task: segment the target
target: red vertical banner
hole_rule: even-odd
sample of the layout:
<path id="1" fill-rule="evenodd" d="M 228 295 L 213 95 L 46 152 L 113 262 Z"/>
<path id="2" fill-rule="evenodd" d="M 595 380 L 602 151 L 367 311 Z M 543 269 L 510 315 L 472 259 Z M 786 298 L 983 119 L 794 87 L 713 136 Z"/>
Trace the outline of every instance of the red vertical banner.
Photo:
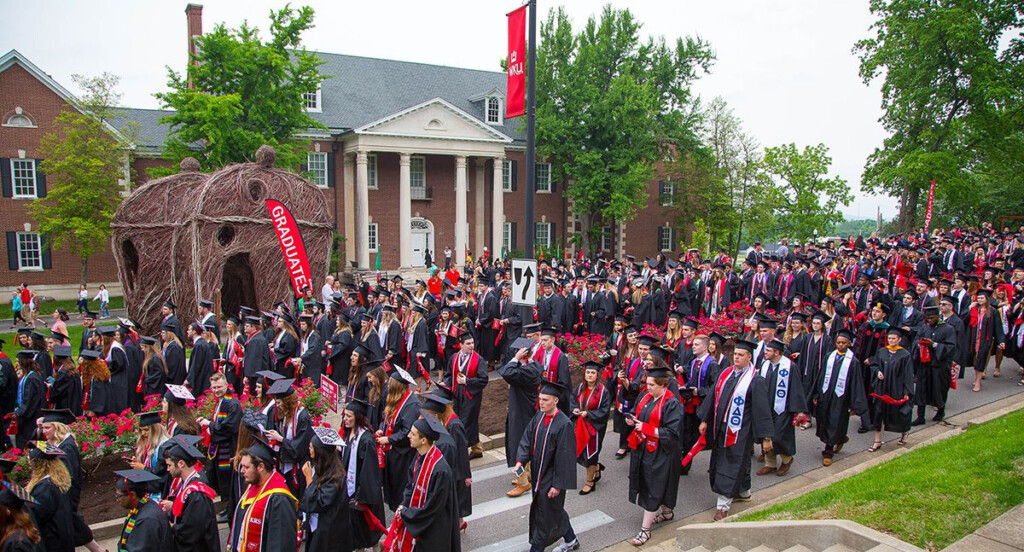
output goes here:
<path id="1" fill-rule="evenodd" d="M 303 287 L 312 285 L 311 274 L 308 259 L 300 233 L 296 223 L 289 210 L 281 202 L 274 200 L 266 200 L 266 205 L 281 248 L 285 265 L 290 277 L 296 296 L 300 296 Z"/>
<path id="2" fill-rule="evenodd" d="M 928 230 L 933 217 L 933 208 L 935 185 L 936 181 L 933 179 L 931 182 L 930 188 L 928 196 L 928 201 L 925 218 L 924 226 L 926 233 Z"/>
<path id="3" fill-rule="evenodd" d="M 527 18 L 527 4 L 507 14 L 508 24 L 507 88 L 506 95 L 506 118 L 521 116 L 525 113 L 525 69 L 526 47 L 525 34 Z"/>

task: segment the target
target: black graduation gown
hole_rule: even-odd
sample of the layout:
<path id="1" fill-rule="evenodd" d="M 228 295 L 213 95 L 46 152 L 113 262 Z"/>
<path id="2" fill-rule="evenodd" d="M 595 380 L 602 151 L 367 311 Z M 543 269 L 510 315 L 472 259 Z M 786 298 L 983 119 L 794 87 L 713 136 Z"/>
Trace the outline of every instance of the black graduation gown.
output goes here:
<path id="1" fill-rule="evenodd" d="M 1 549 L 0 547 L 0 552 L 42 552 L 44 549 L 41 543 L 33 543 L 22 529 L 17 529 L 7 536 L 7 540 L 3 544 Z"/>
<path id="2" fill-rule="evenodd" d="M 185 342 L 185 337 L 184 333 L 183 328 L 174 313 L 168 315 L 164 318 L 163 322 L 172 328 L 172 332 L 177 336 L 179 341 L 183 343 Z"/>
<path id="3" fill-rule="evenodd" d="M 166 383 L 180 385 L 184 383 L 188 373 L 186 367 L 185 356 L 184 351 L 178 343 L 172 341 L 163 348 L 163 357 L 167 367 L 167 379 Z"/>
<path id="4" fill-rule="evenodd" d="M 278 418 L 275 407 L 270 408 L 268 416 L 273 429 L 280 433 L 285 440 L 279 444 L 278 470 L 284 477 L 294 496 L 302 496 L 305 483 L 300 469 L 304 463 L 310 460 L 309 444 L 313 434 L 310 414 L 300 405 L 297 418 L 296 426 L 293 431 L 292 438 L 288 438 L 285 427 L 286 421 Z M 284 473 L 284 464 L 292 464 L 293 466 L 288 473 Z M 288 424 L 293 420 L 287 420 Z"/>
<path id="5" fill-rule="evenodd" d="M 126 356 L 128 360 L 128 367 L 127 371 L 129 382 L 128 399 L 129 407 L 134 412 L 138 412 L 141 408 L 142 403 L 141 394 L 137 391 L 138 387 L 138 383 L 142 377 L 143 371 L 143 362 L 144 356 L 138 344 L 130 340 L 127 340 L 123 345 Z"/>
<path id="6" fill-rule="evenodd" d="M 83 389 L 81 377 L 78 373 L 73 373 L 61 368 L 54 375 L 54 381 L 50 389 L 49 397 L 53 409 L 69 409 L 75 417 L 83 415 L 82 403 L 83 401 Z"/>
<path id="7" fill-rule="evenodd" d="M 505 441 L 506 459 L 508 467 L 514 466 L 517 448 L 524 434 L 525 429 L 536 412 L 536 405 L 538 397 L 538 387 L 542 378 L 537 363 L 520 364 L 517 360 L 513 359 L 499 368 L 499 374 L 509 386 L 507 415 L 505 426 Z"/>
<path id="8" fill-rule="evenodd" d="M 956 333 L 952 326 L 939 320 L 934 327 L 922 323 L 917 329 L 917 339 L 930 339 L 935 343 L 931 350 L 931 361 L 927 363 L 922 362 L 918 349 L 919 345 L 915 342 L 910 350 L 914 351 L 913 357 L 915 362 L 915 376 L 916 384 L 914 397 L 916 406 L 933 406 L 939 408 L 944 408 L 951 383 L 951 371 L 957 348 Z"/>
<path id="9" fill-rule="evenodd" d="M 767 383 L 756 371 L 748 387 L 743 408 L 743 417 L 736 441 L 733 445 L 726 447 L 727 425 L 725 421 L 726 411 L 730 407 L 732 395 L 740 379 L 732 376 L 733 367 L 722 369 L 730 373 L 722 387 L 718 400 L 713 393 L 701 405 L 698 414 L 707 425 L 705 438 L 711 451 L 709 473 L 712 490 L 719 495 L 732 497 L 751 489 L 751 453 L 754 442 L 773 436 L 772 418 Z"/>
<path id="10" fill-rule="evenodd" d="M 388 438 L 391 448 L 385 453 L 384 482 L 384 491 L 385 501 L 391 510 L 395 510 L 401 503 L 404 491 L 411 475 L 410 468 L 416 455 L 415 449 L 411 448 L 408 435 L 414 423 L 420 416 L 420 403 L 414 395 L 410 395 L 405 405 L 396 417 L 392 433 Z M 383 432 L 387 422 L 386 416 L 380 428 Z"/>
<path id="11" fill-rule="evenodd" d="M 49 353 L 45 351 L 38 351 L 35 355 L 34 359 L 40 367 L 40 371 L 44 380 L 45 380 L 53 376 L 52 361 Z"/>
<path id="12" fill-rule="evenodd" d="M 882 429 L 883 423 L 885 430 L 896 432 L 906 432 L 910 430 L 914 403 L 914 371 L 910 354 L 907 350 L 902 348 L 892 351 L 887 348 L 881 348 L 876 353 L 870 385 L 874 394 L 888 396 L 898 400 L 908 395 L 909 400 L 900 405 L 890 405 L 875 397 L 872 397 L 872 420 L 875 430 Z M 884 380 L 879 380 L 877 376 L 880 372 L 884 376 Z"/>
<path id="13" fill-rule="evenodd" d="M 795 428 L 792 423 L 795 414 L 807 411 L 808 402 L 805 395 L 799 369 L 796 363 L 790 362 L 783 356 L 776 369 L 770 368 L 770 362 L 766 360 L 762 372 L 765 376 L 768 392 L 768 404 L 773 422 L 773 449 L 775 453 L 789 456 L 793 456 L 796 451 L 796 441 Z M 777 396 L 783 389 L 787 390 L 784 404 L 780 405 L 783 412 L 776 412 L 775 403 Z M 788 380 L 782 373 L 784 369 L 788 374 Z"/>
<path id="14" fill-rule="evenodd" d="M 376 341 L 378 346 L 377 350 L 371 349 L 371 352 L 380 352 L 382 356 L 379 358 L 384 358 L 390 355 L 392 364 L 405 365 L 402 361 L 403 341 L 403 334 L 401 324 L 396 320 L 392 320 L 386 329 L 385 338 L 385 343 L 381 346 L 378 333 Z"/>
<path id="15" fill-rule="evenodd" d="M 466 437 L 471 445 L 479 444 L 479 418 L 484 389 L 489 381 L 487 369 L 487 360 L 483 357 L 474 353 L 477 364 L 475 377 L 466 377 L 466 384 L 458 384 L 458 391 L 455 397 L 453 408 L 465 426 Z M 453 380 L 454 364 L 462 357 L 461 352 L 452 355 L 446 367 L 444 378 L 444 383 L 451 389 L 455 389 Z M 474 362 L 471 357 L 469 363 Z"/>
<path id="16" fill-rule="evenodd" d="M 800 368 L 800 374 L 804 390 L 804 396 L 810 401 L 812 390 L 820 377 L 825 365 L 826 360 L 834 349 L 834 345 L 828 334 L 823 332 L 822 336 L 817 340 L 813 334 L 803 334 L 799 349 L 794 348 L 791 343 L 790 349 L 792 353 L 799 353 L 799 357 L 794 361 Z M 812 405 L 808 404 L 808 412 L 812 411 Z"/>
<path id="17" fill-rule="evenodd" d="M 584 395 L 585 382 L 581 382 L 570 395 L 570 412 L 580 409 L 587 412 L 587 420 L 597 431 L 597 451 L 593 457 L 588 458 L 586 450 L 581 453 L 577 459 L 577 463 L 582 466 L 595 466 L 599 464 L 599 459 L 610 414 L 612 399 L 612 393 L 602 384 L 598 382 L 592 393 L 593 396 L 584 396 L 585 405 L 580 405 L 580 397 Z M 596 407 L 588 409 L 593 400 L 597 401 Z M 574 414 L 571 418 L 575 423 L 579 417 Z"/>
<path id="18" fill-rule="evenodd" d="M 570 406 L 569 396 L 572 385 L 568 355 L 560 349 L 555 370 L 555 381 L 563 386 L 559 396 L 558 407 L 567 417 L 571 413 Z M 540 360 L 531 360 L 530 363 L 535 365 L 542 378 L 546 378 L 546 370 L 543 364 L 543 352 Z"/>
<path id="19" fill-rule="evenodd" d="M 710 355 L 706 358 L 707 366 L 701 379 L 701 371 L 704 361 L 692 360 L 687 367 L 685 374 L 686 378 L 686 387 L 696 389 L 696 391 L 685 392 L 687 396 L 681 396 L 680 401 L 683 407 L 683 412 L 680 433 L 681 451 L 684 456 L 689 452 L 700 438 L 699 427 L 701 420 L 697 413 L 701 403 L 710 395 L 714 394 L 714 387 L 721 370 L 718 362 Z M 684 393 L 685 389 L 681 389 L 679 393 Z M 689 465 L 684 470 L 689 471 Z M 693 393 L 692 398 L 688 396 Z"/>
<path id="20" fill-rule="evenodd" d="M 307 536 L 305 550 L 309 552 L 350 552 L 354 549 L 351 538 L 349 501 L 344 479 L 335 482 L 330 480 L 322 481 L 316 476 L 312 485 L 307 486 L 299 504 L 299 510 L 304 514 L 305 520 L 303 524 Z M 316 520 L 316 530 L 312 528 L 314 516 Z"/>
<path id="21" fill-rule="evenodd" d="M 370 530 L 360 509 L 368 508 L 381 523 L 385 523 L 385 514 L 382 491 L 383 477 L 379 467 L 373 433 L 365 430 L 357 440 L 348 439 L 348 445 L 342 450 L 342 461 L 348 475 L 353 479 L 355 491 L 350 498 L 358 505 L 351 512 L 349 520 L 352 535 L 351 543 L 354 548 L 368 548 L 377 543 L 383 533 Z M 355 474 L 351 473 L 350 464 L 352 454 L 356 454 Z"/>
<path id="22" fill-rule="evenodd" d="M 531 463 L 530 471 L 532 498 L 529 516 L 529 541 L 532 546 L 548 547 L 562 537 L 569 527 L 569 517 L 564 507 L 567 490 L 576 488 L 575 435 L 574 426 L 560 410 L 548 419 L 542 411 L 538 411 L 526 427 L 516 453 L 516 460 L 524 465 Z M 561 490 L 555 498 L 548 498 L 548 492 L 553 488 Z"/>
<path id="23" fill-rule="evenodd" d="M 173 519 L 173 538 L 178 551 L 213 552 L 220 552 L 220 540 L 216 517 L 217 513 L 211 499 L 201 492 L 193 491 L 187 497 L 184 502 L 181 516 Z"/>
<path id="24" fill-rule="evenodd" d="M 477 351 L 485 362 L 491 362 L 498 359 L 498 351 L 494 342 L 499 330 L 493 329 L 493 321 L 498 318 L 500 309 L 500 291 L 494 290 L 487 291 L 479 309 L 479 334 L 480 340 L 477 344 Z"/>
<path id="25" fill-rule="evenodd" d="M 990 308 L 987 314 L 977 322 L 976 308 L 967 313 L 967 317 L 971 321 L 968 325 L 969 340 L 968 338 L 970 352 L 968 366 L 974 367 L 975 371 L 984 371 L 994 348 L 999 344 L 1003 342 L 1005 338 L 998 309 Z"/>
<path id="26" fill-rule="evenodd" d="M 0 417 L 5 415 L 14 411 L 16 405 L 18 382 L 18 377 L 11 359 L 5 355 L 0 350 Z"/>
<path id="27" fill-rule="evenodd" d="M 229 467 L 221 468 L 217 465 L 221 462 L 228 462 L 234 457 L 238 433 L 242 415 L 242 409 L 237 399 L 233 398 L 223 398 L 221 402 L 219 413 L 225 414 L 223 418 L 215 416 L 211 419 L 208 429 L 211 438 L 210 447 L 211 459 L 206 462 L 205 469 L 207 481 L 219 494 L 222 498 L 227 499 L 229 492 L 229 487 L 233 480 L 233 470 Z"/>
<path id="28" fill-rule="evenodd" d="M 961 367 L 960 378 L 965 377 L 965 371 L 964 369 L 967 365 L 969 353 L 969 334 L 961 318 L 955 314 L 951 314 L 949 318 L 945 319 L 946 324 L 954 329 L 956 344 L 954 351 L 953 361 Z"/>
<path id="29" fill-rule="evenodd" d="M 657 511 L 662 504 L 670 509 L 675 508 L 678 489 L 682 455 L 679 432 L 682 422 L 683 408 L 675 396 L 667 390 L 661 400 L 662 404 L 658 430 L 659 437 L 654 451 L 649 451 L 645 439 L 630 453 L 629 478 L 629 501 L 648 511 Z M 659 402 L 650 396 L 639 410 L 636 415 L 639 420 L 646 423 L 650 420 Z"/>
<path id="30" fill-rule="evenodd" d="M 465 426 L 459 416 L 452 416 L 446 426 L 450 439 L 455 444 L 454 454 L 450 456 L 446 453 L 445 457 L 449 464 L 454 476 L 459 515 L 463 518 L 472 514 L 472 486 L 465 484 L 465 480 L 472 477 Z"/>
<path id="31" fill-rule="evenodd" d="M 306 346 L 306 351 L 300 355 L 302 363 L 302 377 L 307 378 L 313 381 L 315 386 L 319 387 L 324 368 L 323 344 L 319 334 L 314 330 L 309 333 L 303 340 Z"/>
<path id="32" fill-rule="evenodd" d="M 168 377 L 165 372 L 163 360 L 155 355 L 150 358 L 145 367 L 145 373 L 143 381 L 143 398 L 154 395 L 162 395 L 166 390 L 166 383 L 168 383 Z"/>
<path id="33" fill-rule="evenodd" d="M 847 371 L 844 391 L 842 397 L 837 394 L 841 374 L 842 358 L 838 354 L 834 356 L 830 353 L 811 389 L 811 400 L 817 402 L 814 406 L 814 413 L 816 421 L 816 435 L 828 448 L 846 441 L 851 410 L 863 417 L 868 415 L 869 407 L 861 378 L 862 373 L 859 360 L 854 357 L 852 351 L 847 351 L 846 356 L 850 357 L 850 365 Z M 828 383 L 824 380 L 831 361 L 832 368 Z"/>
<path id="34" fill-rule="evenodd" d="M 400 514 L 404 526 L 415 539 L 416 550 L 461 552 L 458 507 L 452 470 L 442 456 L 435 464 L 426 485 L 426 500 L 422 507 L 412 507 L 408 505 L 411 498 L 411 488 L 420 475 L 421 466 L 425 457 L 417 454 L 410 476 L 410 491 L 402 502 L 403 508 Z"/>
<path id="35" fill-rule="evenodd" d="M 124 528 L 117 548 L 130 552 L 151 552 L 157 550 L 163 551 L 167 550 L 171 551 L 175 550 L 174 538 L 167 516 L 153 500 L 146 500 L 139 508 L 138 512 L 134 516 L 134 525 L 130 533 L 126 535 Z M 132 517 L 128 517 L 125 522 L 126 527 Z"/>
<path id="36" fill-rule="evenodd" d="M 188 368 L 187 383 L 190 388 L 193 395 L 198 398 L 208 389 L 210 384 L 209 379 L 213 372 L 213 364 L 214 356 L 212 356 L 208 342 L 199 337 L 194 343 L 191 355 L 189 359 Z"/>
<path id="37" fill-rule="evenodd" d="M 41 375 L 37 372 L 31 371 L 18 382 L 21 397 L 20 404 L 15 408 L 14 413 L 17 418 L 16 446 L 23 449 L 27 442 L 35 439 L 37 420 L 42 414 L 42 409 L 46 407 L 46 386 Z"/>
<path id="38" fill-rule="evenodd" d="M 262 371 L 273 370 L 268 344 L 262 332 L 256 332 L 246 339 L 244 344 L 243 363 L 243 373 L 246 378 L 254 378 L 258 372 Z"/>
<path id="39" fill-rule="evenodd" d="M 41 537 L 41 541 L 46 552 L 74 552 L 75 547 L 72 538 L 73 532 L 73 514 L 70 500 L 62 493 L 50 479 L 47 477 L 37 482 L 30 493 L 36 503 L 32 509 Z"/>
<path id="40" fill-rule="evenodd" d="M 111 375 L 106 411 L 119 414 L 129 408 L 129 393 L 133 394 L 138 380 L 132 381 L 128 367 L 128 358 L 122 347 L 112 345 L 109 351 L 110 359 L 108 366 Z"/>
<path id="41" fill-rule="evenodd" d="M 289 333 L 282 330 L 280 333 L 280 338 L 279 342 L 276 338 L 272 341 L 274 345 L 273 349 L 275 362 L 274 369 L 277 373 L 282 375 L 286 378 L 292 378 L 294 374 L 293 369 L 286 365 L 287 361 L 292 358 L 298 356 L 299 345 L 297 340 Z"/>
<path id="42" fill-rule="evenodd" d="M 330 343 L 330 354 L 328 361 L 331 367 L 331 380 L 343 387 L 347 385 L 351 363 L 351 354 L 355 344 L 355 340 L 351 331 L 338 331 L 331 336 Z"/>
<path id="43" fill-rule="evenodd" d="M 69 435 L 57 446 L 66 454 L 60 458 L 68 469 L 71 479 L 71 486 L 67 494 L 70 501 L 73 511 L 77 511 L 80 502 L 81 486 L 81 470 L 80 449 L 73 437 Z"/>
<path id="44" fill-rule="evenodd" d="M 260 534 L 261 544 L 261 552 L 295 552 L 297 540 L 297 502 L 293 497 L 283 493 L 275 493 L 266 498 L 267 504 L 264 511 L 262 528 Z M 243 529 L 241 525 L 249 506 L 244 507 L 240 500 L 233 515 L 229 540 L 234 539 L 240 540 L 241 534 Z M 230 550 L 237 550 L 239 542 L 229 542 Z"/>

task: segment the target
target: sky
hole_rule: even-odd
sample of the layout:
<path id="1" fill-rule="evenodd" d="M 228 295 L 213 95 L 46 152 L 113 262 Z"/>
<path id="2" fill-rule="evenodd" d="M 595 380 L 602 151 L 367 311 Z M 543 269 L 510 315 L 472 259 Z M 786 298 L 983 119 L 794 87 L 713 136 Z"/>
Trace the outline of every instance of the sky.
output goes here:
<path id="1" fill-rule="evenodd" d="M 615 8 L 628 7 L 644 25 L 641 33 L 674 41 L 675 37 L 700 36 L 709 42 L 717 57 L 714 67 L 694 85 L 704 101 L 721 95 L 743 122 L 744 129 L 764 146 L 795 143 L 798 147 L 826 143 L 833 161 L 831 173 L 848 181 L 855 199 L 843 212 L 848 219 L 874 218 L 878 206 L 887 221 L 898 212 L 895 199 L 861 192 L 860 179 L 867 156 L 882 144 L 885 134 L 880 122 L 880 81 L 865 85 L 858 75 L 858 60 L 851 50 L 857 40 L 868 37 L 873 20 L 866 0 L 736 0 L 715 2 L 687 0 L 613 0 Z M 186 3 L 163 0 L 97 0 L 72 2 L 67 0 L 0 0 L 7 24 L 0 36 L 0 55 L 14 48 L 74 93 L 72 74 L 95 75 L 108 71 L 121 77 L 122 104 L 132 107 L 159 108 L 153 93 L 166 90 L 167 66 L 181 72 L 187 60 Z M 392 0 L 365 2 L 307 0 L 316 13 L 316 27 L 304 35 L 303 43 L 310 50 L 496 71 L 507 46 L 505 13 L 521 5 L 521 0 L 448 0 L 433 3 Z M 283 0 L 209 0 L 202 2 L 204 30 L 210 30 L 217 22 L 236 28 L 244 19 L 266 31 L 269 11 L 284 6 Z M 599 14 L 606 2 L 595 0 L 561 0 L 575 26 L 582 26 L 591 15 Z M 557 4 L 539 0 L 539 17 Z"/>

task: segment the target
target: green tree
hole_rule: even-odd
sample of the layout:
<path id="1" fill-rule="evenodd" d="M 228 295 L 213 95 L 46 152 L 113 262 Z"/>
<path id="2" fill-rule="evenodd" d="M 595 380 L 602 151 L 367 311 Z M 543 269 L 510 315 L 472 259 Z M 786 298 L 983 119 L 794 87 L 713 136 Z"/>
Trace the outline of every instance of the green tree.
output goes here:
<path id="1" fill-rule="evenodd" d="M 98 77 L 71 76 L 84 93 L 70 104 L 55 118 L 52 131 L 43 136 L 40 143 L 40 154 L 44 159 L 41 169 L 47 176 L 47 196 L 34 200 L 28 208 L 30 214 L 39 224 L 39 231 L 52 248 L 65 247 L 80 258 L 82 284 L 87 282 L 88 259 L 107 245 L 111 234 L 110 222 L 122 198 L 122 182 L 130 179 L 128 156 L 130 137 L 116 131 L 107 122 L 121 96 L 115 90 L 120 78 L 106 72 Z"/>
<path id="2" fill-rule="evenodd" d="M 937 212 L 952 220 L 971 222 L 979 213 L 985 216 L 1021 208 L 1021 174 L 1018 170 L 1023 149 L 1021 134 L 1024 113 L 1020 91 L 1024 88 L 1024 45 L 1018 32 L 1022 25 L 1022 3 L 1018 0 L 872 0 L 869 7 L 878 19 L 873 27 L 874 36 L 858 42 L 853 50 L 860 56 L 860 74 L 866 84 L 882 77 L 882 122 L 889 135 L 868 159 L 861 186 L 867 191 L 886 193 L 900 197 L 899 229 L 907 232 L 920 223 L 919 209 L 926 202 L 929 183 L 936 179 Z M 1017 204 L 995 202 L 975 195 L 979 185 L 995 186 L 994 197 L 1015 197 Z"/>
<path id="3" fill-rule="evenodd" d="M 839 205 L 847 206 L 853 199 L 847 182 L 838 176 L 826 177 L 832 160 L 828 155 L 828 148 L 823 144 L 805 147 L 801 152 L 794 143 L 766 148 L 760 178 L 765 189 L 769 191 L 771 202 L 775 212 L 775 236 L 805 241 L 813 238 L 815 231 L 821 232 L 830 229 L 843 220 Z"/>
<path id="4" fill-rule="evenodd" d="M 301 46 L 301 33 L 313 27 L 314 11 L 306 6 L 297 10 L 287 7 L 270 13 L 271 39 L 264 43 L 257 29 L 245 22 L 237 29 L 229 29 L 220 23 L 210 33 L 198 38 L 198 52 L 192 60 L 184 76 L 168 68 L 170 91 L 155 94 L 165 108 L 175 110 L 174 114 L 162 119 L 173 127 L 165 146 L 165 158 L 176 163 L 186 156 L 196 157 L 205 171 L 229 164 L 250 160 L 260 146 L 266 144 L 277 148 L 277 166 L 293 169 L 305 162 L 305 151 L 308 141 L 294 138 L 297 132 L 313 128 L 325 128 L 306 113 L 303 94 L 316 91 L 323 79 L 317 68 L 324 62 Z"/>
<path id="5" fill-rule="evenodd" d="M 541 26 L 537 66 L 537 150 L 540 157 L 552 160 L 552 180 L 567 185 L 565 195 L 573 201 L 572 210 L 581 217 L 585 229 L 601 221 L 605 223 L 629 221 L 645 202 L 647 185 L 654 173 L 654 166 L 672 147 L 684 152 L 699 147 L 694 125 L 690 86 L 700 72 L 709 70 L 713 57 L 708 45 L 699 38 L 678 39 L 670 46 L 663 38 L 640 40 L 641 25 L 628 9 L 618 10 L 606 5 L 600 17 L 590 17 L 582 29 L 576 33 L 564 9 L 552 10 Z M 585 250 L 592 236 L 584 233 Z"/>

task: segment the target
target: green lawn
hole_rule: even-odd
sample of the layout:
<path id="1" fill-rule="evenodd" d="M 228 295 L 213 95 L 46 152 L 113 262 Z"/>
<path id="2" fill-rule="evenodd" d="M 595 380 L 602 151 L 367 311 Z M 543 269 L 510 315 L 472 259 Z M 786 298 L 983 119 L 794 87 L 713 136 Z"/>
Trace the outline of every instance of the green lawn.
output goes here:
<path id="1" fill-rule="evenodd" d="M 897 537 L 922 548 L 941 549 L 962 538 L 1024 500 L 1024 409 L 981 425 L 970 427 L 966 432 L 943 441 L 908 453 L 858 474 L 784 503 L 738 518 L 742 521 L 805 519 L 848 519 Z M 893 447 L 892 440 L 886 446 Z"/>
<path id="2" fill-rule="evenodd" d="M 13 359 L 18 351 L 21 347 L 17 345 L 15 337 L 15 332 L 5 332 L 0 334 L 0 338 L 6 342 L 3 347 L 3 351 Z M 74 326 L 69 326 L 69 338 L 73 351 L 77 359 L 78 348 L 84 328 L 80 325 Z M 36 330 L 45 335 L 49 335 L 49 327 L 43 328 L 41 327 Z M 102 322 L 110 322 L 106 320 Z"/>
<path id="3" fill-rule="evenodd" d="M 73 320 L 77 318 L 77 300 L 65 300 L 46 302 L 39 304 L 39 316 L 49 319 L 50 316 L 57 308 L 62 307 L 67 311 Z M 3 317 L 0 321 L 9 323 L 13 318 L 11 308 L 10 298 L 8 297 L 5 304 L 0 309 L 0 313 Z M 123 296 L 111 296 L 108 306 L 110 310 L 124 308 L 124 300 Z M 95 289 L 91 294 L 88 309 L 99 314 L 100 309 L 100 305 L 98 301 L 91 300 L 95 293 Z M 47 319 L 47 324 L 51 321 Z"/>

